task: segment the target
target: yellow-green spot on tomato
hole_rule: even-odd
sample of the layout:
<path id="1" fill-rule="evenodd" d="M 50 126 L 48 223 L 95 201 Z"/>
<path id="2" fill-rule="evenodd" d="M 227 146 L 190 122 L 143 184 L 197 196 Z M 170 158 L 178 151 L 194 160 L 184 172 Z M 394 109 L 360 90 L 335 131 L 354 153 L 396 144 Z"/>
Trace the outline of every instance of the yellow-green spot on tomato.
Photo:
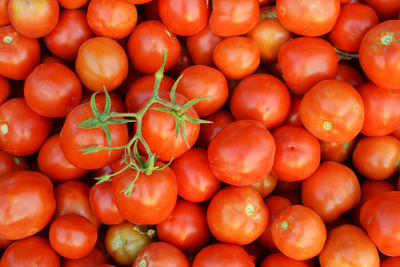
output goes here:
<path id="1" fill-rule="evenodd" d="M 253 215 L 255 212 L 255 210 L 253 206 L 251 205 L 247 205 L 246 208 L 246 214 L 249 215 Z"/>
<path id="2" fill-rule="evenodd" d="M 388 33 L 388 34 L 385 35 L 381 37 L 381 43 L 384 45 L 389 45 L 393 40 L 393 34 Z"/>
<path id="3" fill-rule="evenodd" d="M 147 265 L 147 263 L 145 259 L 142 259 L 139 263 L 139 265 L 137 266 L 142 267 L 146 267 Z"/>
<path id="4" fill-rule="evenodd" d="M 20 160 L 18 158 L 14 157 L 13 156 L 13 160 L 16 165 L 20 165 Z"/>
<path id="5" fill-rule="evenodd" d="M 287 221 L 283 221 L 285 222 L 282 222 L 281 227 L 282 230 L 286 231 L 289 227 L 289 225 Z"/>
<path id="6" fill-rule="evenodd" d="M 8 133 L 9 129 L 8 130 L 8 125 L 6 124 L 2 124 L 0 127 L 1 132 L 5 135 Z"/>
<path id="7" fill-rule="evenodd" d="M 125 243 L 125 241 L 121 239 L 117 239 L 115 242 L 115 246 L 120 249 L 121 247 L 122 249 Z"/>
<path id="8" fill-rule="evenodd" d="M 329 122 L 324 122 L 323 124 L 323 128 L 326 130 L 331 130 L 332 128 L 332 124 Z"/>
<path id="9" fill-rule="evenodd" d="M 3 38 L 3 42 L 7 44 L 11 43 L 13 40 L 14 39 L 10 36 L 6 36 Z"/>

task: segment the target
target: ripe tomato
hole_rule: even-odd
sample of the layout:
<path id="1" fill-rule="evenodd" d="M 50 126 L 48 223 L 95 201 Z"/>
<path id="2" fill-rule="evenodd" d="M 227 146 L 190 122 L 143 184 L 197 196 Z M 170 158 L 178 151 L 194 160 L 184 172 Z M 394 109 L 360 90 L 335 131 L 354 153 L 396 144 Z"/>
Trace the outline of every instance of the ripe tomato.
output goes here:
<path id="1" fill-rule="evenodd" d="M 132 267 L 152 266 L 153 267 L 163 267 L 168 266 L 175 267 L 190 267 L 190 263 L 186 256 L 178 249 L 172 245 L 168 243 L 162 242 L 157 242 L 151 244 L 147 246 L 141 251 L 136 259 L 132 265 Z"/>
<path id="2" fill-rule="evenodd" d="M 25 170 L 29 169 L 29 167 L 25 157 L 18 156 L 14 156 L 6 153 L 0 150 L 0 177 L 9 174 L 18 170 Z"/>
<path id="3" fill-rule="evenodd" d="M 88 256 L 93 250 L 97 240 L 97 230 L 93 223 L 84 217 L 74 214 L 67 214 L 57 218 L 50 226 L 49 233 L 49 240 L 52 247 L 56 252 L 65 258 L 72 259 L 79 259 Z"/>
<path id="4" fill-rule="evenodd" d="M 396 0 L 364 0 L 363 2 L 368 5 L 372 7 L 378 14 L 378 15 L 382 21 L 383 20 L 396 19 L 400 10 L 400 2 Z"/>
<path id="5" fill-rule="evenodd" d="M 86 5 L 90 0 L 58 0 L 59 3 L 63 8 L 68 9 L 77 9 L 82 7 Z"/>
<path id="6" fill-rule="evenodd" d="M 5 26 L 10 24 L 10 21 L 8 13 L 8 6 L 9 0 L 1 0 L 0 3 L 0 27 Z"/>
<path id="7" fill-rule="evenodd" d="M 400 263 L 400 257 L 389 257 L 391 258 L 387 258 L 383 261 L 381 263 L 380 267 L 397 267 Z"/>
<path id="8" fill-rule="evenodd" d="M 0 203 L 3 203 L 0 207 L 0 236 L 7 239 L 21 239 L 35 234 L 44 228 L 50 221 L 55 211 L 56 203 L 53 194 L 53 186 L 49 178 L 40 173 L 32 171 L 16 171 L 0 178 Z"/>
<path id="9" fill-rule="evenodd" d="M 108 263 L 107 262 L 107 260 L 104 254 L 99 249 L 95 247 L 89 255 L 80 259 L 63 259 L 62 263 L 62 267 L 99 267 L 101 263 L 102 264 Z"/>
<path id="10" fill-rule="evenodd" d="M 278 56 L 278 63 L 285 81 L 291 91 L 295 94 L 300 95 L 304 95 L 308 90 L 319 82 L 326 79 L 334 78 L 337 71 L 338 61 L 336 53 L 331 44 L 324 40 L 319 38 L 304 37 L 292 39 L 284 44 L 279 51 Z"/>
<path id="11" fill-rule="evenodd" d="M 283 267 L 308 267 L 309 265 L 304 261 L 300 261 L 292 259 L 288 257 L 281 253 L 275 253 L 267 256 L 263 261 L 260 266 L 261 267 L 274 267 L 278 266 Z"/>
<path id="12" fill-rule="evenodd" d="M 357 140 L 356 139 L 358 138 L 355 138 L 350 141 L 342 144 L 333 142 L 323 141 L 320 140 L 321 152 L 321 157 L 322 161 L 335 161 L 341 163 L 342 163 L 348 160 L 352 154 L 356 144 Z"/>
<path id="13" fill-rule="evenodd" d="M 4 103 L 10 96 L 11 92 L 11 87 L 9 81 L 5 78 L 1 76 L 0 77 L 0 104 Z"/>
<path id="14" fill-rule="evenodd" d="M 290 102 L 291 104 L 289 112 L 285 119 L 284 124 L 292 125 L 294 126 L 298 126 L 302 127 L 303 125 L 300 116 L 299 111 L 300 113 L 300 105 L 302 96 L 291 94 L 291 98 Z"/>
<path id="15" fill-rule="evenodd" d="M 338 80 L 346 82 L 350 84 L 354 87 L 358 89 L 361 85 L 365 83 L 363 76 L 358 72 L 355 68 L 348 64 L 343 62 L 339 62 L 335 79 Z"/>
<path id="16" fill-rule="evenodd" d="M 251 186 L 259 192 L 262 197 L 263 198 L 264 198 L 271 194 L 275 188 L 277 184 L 277 178 L 271 173 L 265 177 L 265 178 L 258 182 L 252 185 Z"/>
<path id="17" fill-rule="evenodd" d="M 236 37 L 230 37 L 223 40 L 218 43 L 215 47 L 213 54 L 213 60 L 215 64 L 222 73 L 229 79 L 235 80 L 239 80 L 251 74 L 256 70 L 259 65 L 260 61 L 260 53 L 258 48 L 254 41 L 247 37 L 240 36 Z"/>
<path id="18" fill-rule="evenodd" d="M 256 267 L 252 259 L 246 251 L 242 247 L 231 244 L 217 243 L 205 247 L 198 253 L 194 259 L 192 267 L 207 267 L 211 266 L 228 267 Z"/>
<path id="19" fill-rule="evenodd" d="M 267 226 L 269 214 L 268 210 L 264 203 L 262 198 L 258 191 L 251 187 L 238 187 L 228 186 L 218 192 L 212 199 L 208 206 L 207 213 L 207 222 L 212 235 L 217 239 L 222 242 L 240 245 L 245 245 L 250 243 L 257 239 L 265 230 Z"/>
<path id="20" fill-rule="evenodd" d="M 348 142 L 355 138 L 360 131 L 364 121 L 364 107 L 362 99 L 358 92 L 349 84 L 341 81 L 333 80 L 324 80 L 313 87 L 303 96 L 300 107 L 300 116 L 305 128 L 311 132 L 315 136 L 321 140 L 339 143 L 343 143 Z"/>
<path id="21" fill-rule="evenodd" d="M 6 249 L 1 259 L 0 264 L 1 267 L 16 266 L 32 266 L 32 264 L 36 264 L 36 266 L 47 267 L 60 267 L 60 261 L 59 257 L 56 252 L 52 249 L 47 240 L 39 236 L 32 236 L 15 242 Z"/>
<path id="22" fill-rule="evenodd" d="M 379 87 L 391 90 L 400 90 L 400 78 L 399 80 L 400 71 L 397 67 L 398 63 L 400 60 L 400 20 L 391 20 L 380 23 L 368 31 L 364 36 L 359 51 L 359 59 L 361 66 L 365 73 L 372 82 Z"/>
<path id="23" fill-rule="evenodd" d="M 251 185 L 261 180 L 268 175 L 272 168 L 276 147 L 273 137 L 267 129 L 263 126 L 261 122 L 250 120 L 242 120 L 233 122 L 220 131 L 212 140 L 208 149 L 208 158 L 211 169 L 216 177 L 226 183 L 233 185 L 242 186 Z"/>
<path id="24" fill-rule="evenodd" d="M 212 31 L 216 34 L 223 37 L 242 35 L 248 33 L 256 24 L 258 20 L 259 14 L 259 5 L 258 0 L 212 0 L 212 10 L 209 21 L 209 25 Z"/>
<path id="25" fill-rule="evenodd" d="M 301 189 L 303 204 L 316 212 L 321 217 L 324 222 L 333 222 L 342 214 L 348 211 L 357 205 L 360 201 L 361 191 L 357 177 L 351 169 L 346 166 L 336 162 L 330 161 L 326 161 L 321 164 L 315 173 L 305 180 L 303 181 Z"/>
<path id="26" fill-rule="evenodd" d="M 77 56 L 79 48 L 85 41 L 93 37 L 93 34 L 89 27 L 86 17 L 86 12 L 77 8 L 72 10 L 61 10 L 59 19 L 57 24 L 51 32 L 43 38 L 45 44 L 51 53 L 59 58 L 70 61 L 74 61 Z"/>
<path id="27" fill-rule="evenodd" d="M 40 57 L 40 48 L 38 40 L 26 37 L 18 33 L 13 26 L 9 25 L 0 28 L 0 75 L 9 78 L 19 80 L 25 79 L 39 63 Z"/>
<path id="28" fill-rule="evenodd" d="M 272 237 L 277 248 L 284 254 L 290 258 L 297 260 L 306 260 L 317 256 L 323 248 L 327 237 L 326 229 L 324 223 L 318 214 L 306 206 L 300 205 L 293 205 L 280 213 L 275 219 L 271 227 Z"/>
<path id="29" fill-rule="evenodd" d="M 339 15 L 340 11 L 340 0 L 312 0 L 298 1 L 294 2 L 290 0 L 276 0 L 276 8 L 279 20 L 288 30 L 299 35 L 310 36 L 320 36 L 325 34 L 332 30 Z"/>

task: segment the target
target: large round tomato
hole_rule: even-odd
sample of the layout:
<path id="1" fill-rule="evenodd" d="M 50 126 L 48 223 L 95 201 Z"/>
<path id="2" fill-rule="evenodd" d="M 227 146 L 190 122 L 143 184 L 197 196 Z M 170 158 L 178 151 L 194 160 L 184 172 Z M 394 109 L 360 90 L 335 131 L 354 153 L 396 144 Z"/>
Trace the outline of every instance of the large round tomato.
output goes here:
<path id="1" fill-rule="evenodd" d="M 101 263 L 102 264 L 106 264 L 107 260 L 104 254 L 99 249 L 95 247 L 89 255 L 85 257 L 78 259 L 63 259 L 62 263 L 62 267 L 99 267 Z"/>
<path id="2" fill-rule="evenodd" d="M 396 19 L 397 19 L 400 9 L 400 2 L 396 0 L 364 0 L 363 2 L 368 5 L 372 7 L 378 14 L 381 20 Z"/>
<path id="3" fill-rule="evenodd" d="M 343 81 L 348 83 L 352 85 L 353 87 L 358 89 L 361 85 L 365 83 L 364 78 L 354 67 L 348 64 L 341 61 L 340 61 L 338 65 L 337 71 L 335 79 Z"/>
<path id="4" fill-rule="evenodd" d="M 190 267 L 190 263 L 185 254 L 171 244 L 163 242 L 157 242 L 151 244 L 147 246 L 141 251 L 136 259 L 132 265 L 132 267 L 140 267 L 144 266 L 159 267 L 171 266 L 182 267 Z"/>
<path id="5" fill-rule="evenodd" d="M 355 147 L 357 141 L 357 137 L 350 141 L 342 144 L 340 143 L 331 142 L 327 141 L 321 141 L 320 139 L 321 153 L 321 160 L 324 161 L 335 161 L 341 163 L 342 163 L 349 159 L 351 156 Z"/>
<path id="6" fill-rule="evenodd" d="M 8 13 L 8 6 L 9 0 L 1 0 L 0 3 L 0 26 L 5 26 L 10 24 L 10 21 Z"/>

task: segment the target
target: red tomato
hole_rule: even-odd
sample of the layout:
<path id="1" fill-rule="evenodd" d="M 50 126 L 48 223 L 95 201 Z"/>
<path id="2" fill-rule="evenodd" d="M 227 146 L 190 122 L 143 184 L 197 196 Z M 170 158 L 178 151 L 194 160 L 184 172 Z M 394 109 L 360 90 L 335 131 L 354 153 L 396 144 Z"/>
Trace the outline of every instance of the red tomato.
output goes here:
<path id="1" fill-rule="evenodd" d="M 56 56 L 65 60 L 72 61 L 76 59 L 78 52 L 80 46 L 87 40 L 93 36 L 93 34 L 89 27 L 86 17 L 86 13 L 84 10 L 74 9 L 72 10 L 61 10 L 59 19 L 54 29 L 47 35 L 43 39 L 46 46 L 52 54 Z"/>
<path id="2" fill-rule="evenodd" d="M 239 80 L 251 74 L 256 70 L 259 65 L 260 61 L 260 53 L 258 48 L 254 41 L 247 37 L 240 36 L 234 37 L 227 38 L 219 42 L 215 47 L 213 54 L 213 60 L 215 64 L 228 79 Z"/>
<path id="3" fill-rule="evenodd" d="M 352 154 L 356 144 L 356 139 L 358 138 L 355 138 L 350 141 L 342 144 L 320 140 L 321 152 L 321 157 L 322 161 L 335 161 L 341 163 L 342 163 L 348 160 Z"/>
<path id="4" fill-rule="evenodd" d="M 335 79 L 338 80 L 346 82 L 352 85 L 353 87 L 357 88 L 361 86 L 361 85 L 365 83 L 364 79 L 358 71 L 353 67 L 347 64 L 348 63 L 339 62 Z"/>
<path id="5" fill-rule="evenodd" d="M 338 60 L 336 53 L 331 44 L 324 40 L 319 38 L 302 37 L 293 39 L 284 44 L 279 51 L 278 56 L 278 62 L 285 81 L 291 91 L 295 94 L 300 95 L 304 95 L 308 90 L 319 82 L 326 79 L 334 78 L 337 72 Z"/>
<path id="6" fill-rule="evenodd" d="M 270 133 L 260 122 L 251 120 L 242 120 L 233 122 L 220 131 L 211 142 L 208 149 L 208 158 L 211 169 L 216 177 L 226 183 L 233 185 L 242 186 L 251 185 L 261 180 L 268 175 L 272 168 L 276 147 L 273 137 Z"/>
<path id="7" fill-rule="evenodd" d="M 192 267 L 208 267 L 212 266 L 225 267 L 256 267 L 253 261 L 249 255 L 242 247 L 235 245 L 231 244 L 217 243 L 205 247 L 198 253 L 194 259 Z"/>
<path id="8" fill-rule="evenodd" d="M 189 36 L 193 35 L 197 33 L 204 28 L 208 21 L 209 5 L 208 1 L 200 0 L 158 0 L 158 8 L 160 17 L 162 22 L 169 30 L 178 35 L 185 36 Z"/>
<path id="9" fill-rule="evenodd" d="M 65 258 L 72 259 L 79 259 L 88 256 L 93 250 L 97 240 L 97 228 L 87 219 L 79 215 L 71 214 L 67 214 L 57 218 L 50 226 L 49 233 L 49 240 L 51 245 L 56 252 Z"/>
<path id="10" fill-rule="evenodd" d="M 399 139 L 400 141 L 400 123 L 399 126 L 390 134 L 393 136 Z"/>
<path id="11" fill-rule="evenodd" d="M 130 183 L 134 181 L 136 175 L 136 171 L 130 168 L 120 174 L 113 177 L 112 188 L 117 207 L 123 217 L 133 223 L 142 225 L 145 224 L 157 224 L 166 219 L 174 208 L 177 198 L 177 186 L 176 177 L 173 171 L 168 166 L 166 168 L 160 171 L 154 171 L 151 175 L 147 175 L 141 172 L 134 184 L 133 189 L 130 195 L 127 195 L 124 191 L 128 187 Z"/>
<path id="12" fill-rule="evenodd" d="M 27 170 L 29 167 L 25 158 L 23 157 L 10 155 L 0 150 L 0 177 L 9 174 L 18 170 Z"/>
<path id="13" fill-rule="evenodd" d="M 37 152 L 50 133 L 52 126 L 52 122 L 50 119 L 40 116 L 30 109 L 23 98 L 13 98 L 0 105 L 0 148 L 5 152 L 14 155 L 30 155 Z"/>
<path id="14" fill-rule="evenodd" d="M 305 180 L 303 181 L 301 189 L 303 204 L 316 212 L 321 217 L 324 222 L 332 222 L 339 218 L 340 215 L 355 207 L 360 202 L 361 191 L 359 182 L 357 177 L 351 169 L 346 166 L 336 162 L 330 161 L 326 161 L 321 164 L 315 173 Z"/>
<path id="15" fill-rule="evenodd" d="M 53 196 L 53 186 L 50 179 L 40 173 L 32 171 L 17 171 L 0 178 L 0 203 L 3 203 L 0 207 L 0 236 L 7 239 L 21 239 L 35 234 L 44 228 L 50 222 L 55 210 L 56 202 Z"/>
<path id="16" fill-rule="evenodd" d="M 116 89 L 126 77 L 128 72 L 128 59 L 124 50 L 116 41 L 106 37 L 95 37 L 86 41 L 80 46 L 75 63 L 75 70 L 84 85 L 89 89 L 93 91 L 104 91 L 104 86 L 109 91 Z"/>
<path id="17" fill-rule="evenodd" d="M 136 70 L 142 73 L 150 74 L 155 72 L 160 68 L 163 58 L 163 50 L 167 50 L 167 58 L 164 70 L 166 71 L 173 67 L 177 62 L 180 56 L 181 49 L 180 48 L 180 44 L 176 36 L 171 32 L 159 21 L 152 20 L 143 22 L 136 26 L 128 40 L 127 47 L 128 54 L 130 61 Z"/>
<path id="18" fill-rule="evenodd" d="M 397 67 L 398 63 L 400 60 L 400 20 L 391 20 L 380 23 L 368 31 L 364 36 L 359 51 L 359 60 L 362 68 L 370 80 L 376 85 L 384 89 L 395 90 L 400 90 L 400 71 Z"/>
<path id="19" fill-rule="evenodd" d="M 300 105 L 302 96 L 291 94 L 291 100 L 290 102 L 291 104 L 289 112 L 284 122 L 284 124 L 292 125 L 294 126 L 298 126 L 302 127 L 303 125 L 300 116 Z"/>
<path id="20" fill-rule="evenodd" d="M 208 98 L 202 100 L 193 106 L 199 117 L 203 117 L 208 116 L 220 109 L 225 103 L 228 97 L 229 92 L 226 78 L 221 72 L 214 68 L 202 65 L 195 65 L 185 69 L 181 74 L 182 76 L 177 87 L 177 92 L 185 96 L 190 100 L 201 97 L 208 96 Z"/>
<path id="21" fill-rule="evenodd" d="M 4 103 L 10 96 L 11 92 L 11 87 L 9 81 L 5 78 L 1 76 L 0 77 L 0 104 Z"/>
<path id="22" fill-rule="evenodd" d="M 211 123 L 200 124 L 200 131 L 199 136 L 197 142 L 198 145 L 202 147 L 207 148 L 212 139 L 216 136 L 215 135 L 232 122 L 234 121 L 234 120 L 230 112 L 229 112 L 225 110 L 221 109 L 207 117 L 203 118 L 206 120 L 211 122 Z"/>
<path id="23" fill-rule="evenodd" d="M 243 79 L 235 88 L 230 100 L 230 109 L 234 118 L 237 120 L 244 120 L 248 119 L 261 121 L 267 129 L 271 130 L 281 125 L 284 121 L 290 109 L 290 94 L 288 89 L 284 83 L 274 76 L 267 74 L 254 74 Z"/>
<path id="24" fill-rule="evenodd" d="M 203 202 L 211 199 L 220 188 L 221 181 L 214 176 L 211 170 L 208 162 L 207 151 L 202 148 L 198 148 L 194 147 L 189 150 L 172 162 L 171 167 L 176 175 L 178 191 L 178 195 L 184 199 L 193 202 Z"/>
<path id="25" fill-rule="evenodd" d="M 97 267 L 101 264 L 103 264 L 107 263 L 107 260 L 105 256 L 99 249 L 95 247 L 89 255 L 83 258 L 79 259 L 64 259 L 62 262 L 62 267 Z"/>
<path id="26" fill-rule="evenodd" d="M 186 256 L 178 249 L 172 245 L 164 242 L 157 242 L 151 244 L 147 246 L 141 251 L 136 259 L 132 265 L 132 267 L 152 266 L 153 267 L 190 267 L 190 263 Z"/>
<path id="27" fill-rule="evenodd" d="M 87 20 L 88 24 L 93 32 L 98 36 L 103 36 L 108 37 L 114 39 L 121 39 L 127 37 L 133 30 L 137 22 L 137 11 L 136 6 L 127 2 L 129 1 L 119 0 L 108 1 L 106 0 L 92 0 L 89 4 L 87 11 Z"/>
<path id="28" fill-rule="evenodd" d="M 209 204 L 207 211 L 207 222 L 211 232 L 215 238 L 222 242 L 240 245 L 245 245 L 254 241 L 265 231 L 268 222 L 269 212 L 263 201 L 261 196 L 258 191 L 251 187 L 238 187 L 228 186 L 221 190 L 214 196 Z"/>
<path id="29" fill-rule="evenodd" d="M 389 258 L 388 258 L 381 262 L 381 263 L 380 267 L 395 267 L 399 266 L 400 262 L 400 257 L 391 257 Z"/>
<path id="30" fill-rule="evenodd" d="M 190 57 L 189 53 L 184 45 L 181 44 L 181 52 L 178 60 L 174 66 L 170 69 L 168 70 L 167 74 L 174 78 L 178 78 L 179 75 L 187 68 L 191 67 L 193 64 L 193 63 Z"/>
<path id="31" fill-rule="evenodd" d="M 77 9 L 86 5 L 90 0 L 58 0 L 59 5 L 66 9 Z"/>
<path id="32" fill-rule="evenodd" d="M 0 267 L 19 266 L 33 266 L 32 264 L 42 267 L 60 267 L 60 261 L 59 257 L 56 252 L 52 249 L 47 240 L 41 237 L 37 236 L 32 236 L 15 242 L 7 248 L 2 257 L 0 263 Z"/>
<path id="33" fill-rule="evenodd" d="M 212 31 L 216 34 L 220 36 L 233 36 L 242 35 L 248 33 L 256 24 L 258 20 L 259 14 L 259 5 L 258 0 L 212 0 L 212 12 L 209 21 L 209 25 Z"/>
<path id="34" fill-rule="evenodd" d="M 277 178 L 271 173 L 265 177 L 265 178 L 258 182 L 252 185 L 251 186 L 259 192 L 262 197 L 263 198 L 264 198 L 271 194 L 275 188 L 277 184 Z"/>
<path id="35" fill-rule="evenodd" d="M 326 229 L 324 223 L 320 217 L 311 209 L 301 205 L 293 205 L 280 213 L 275 219 L 271 227 L 272 237 L 277 248 L 284 254 L 290 258 L 297 260 L 306 260 L 317 256 L 323 248 L 327 237 Z"/>
<path id="36" fill-rule="evenodd" d="M 325 34 L 332 30 L 339 15 L 340 11 L 340 0 L 314 0 L 298 1 L 294 2 L 290 0 L 276 0 L 276 8 L 279 20 L 288 30 L 299 35 L 310 36 L 320 36 Z"/>
<path id="37" fill-rule="evenodd" d="M 39 63 L 40 57 L 40 48 L 38 40 L 26 37 L 18 33 L 12 25 L 0 27 L 0 38 L 2 41 L 0 44 L 0 75 L 9 78 L 17 80 L 22 80 L 26 78 Z"/>
<path id="38" fill-rule="evenodd" d="M 132 4 L 143 4 L 147 3 L 151 1 L 155 1 L 153 0 L 128 0 L 126 1 Z M 158 0 L 154 0 L 156 1 Z"/>
<path id="39" fill-rule="evenodd" d="M 267 256 L 263 261 L 260 266 L 261 267 L 274 267 L 278 266 L 283 267 L 308 267 L 309 265 L 304 261 L 300 261 L 292 259 L 288 257 L 281 253 L 275 253 Z"/>
<path id="40" fill-rule="evenodd" d="M 381 20 L 396 19 L 400 10 L 400 2 L 396 0 L 364 0 L 363 2 L 368 5 L 372 7 L 378 14 Z"/>
<path id="41" fill-rule="evenodd" d="M 353 153 L 353 164 L 358 172 L 367 178 L 375 180 L 383 180 L 388 178 L 394 174 L 400 161 L 400 141 L 396 138 L 392 136 L 383 136 L 381 137 L 364 137 L 359 140 Z"/>
<path id="42" fill-rule="evenodd" d="M 0 3 L 0 27 L 3 26 L 9 25 L 10 23 L 10 21 L 8 13 L 8 6 L 9 0 L 1 0 Z"/>
<path id="43" fill-rule="evenodd" d="M 357 136 L 361 129 L 364 121 L 364 107 L 362 99 L 358 92 L 349 84 L 341 81 L 333 80 L 324 80 L 313 87 L 303 96 L 300 108 L 300 116 L 305 128 L 311 132 L 315 136 L 321 140 L 339 143 L 345 143 L 350 141 Z"/>

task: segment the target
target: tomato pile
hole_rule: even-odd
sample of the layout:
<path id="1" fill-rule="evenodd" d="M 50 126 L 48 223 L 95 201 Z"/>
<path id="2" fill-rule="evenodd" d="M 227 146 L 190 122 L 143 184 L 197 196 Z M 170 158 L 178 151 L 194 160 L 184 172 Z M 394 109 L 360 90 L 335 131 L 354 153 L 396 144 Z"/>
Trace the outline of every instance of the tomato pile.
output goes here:
<path id="1" fill-rule="evenodd" d="M 336 267 L 340 266 L 387 267 L 400 266 L 400 0 L 39 0 L 0 0 L 0 267 L 120 267 L 211 267 Z"/>

